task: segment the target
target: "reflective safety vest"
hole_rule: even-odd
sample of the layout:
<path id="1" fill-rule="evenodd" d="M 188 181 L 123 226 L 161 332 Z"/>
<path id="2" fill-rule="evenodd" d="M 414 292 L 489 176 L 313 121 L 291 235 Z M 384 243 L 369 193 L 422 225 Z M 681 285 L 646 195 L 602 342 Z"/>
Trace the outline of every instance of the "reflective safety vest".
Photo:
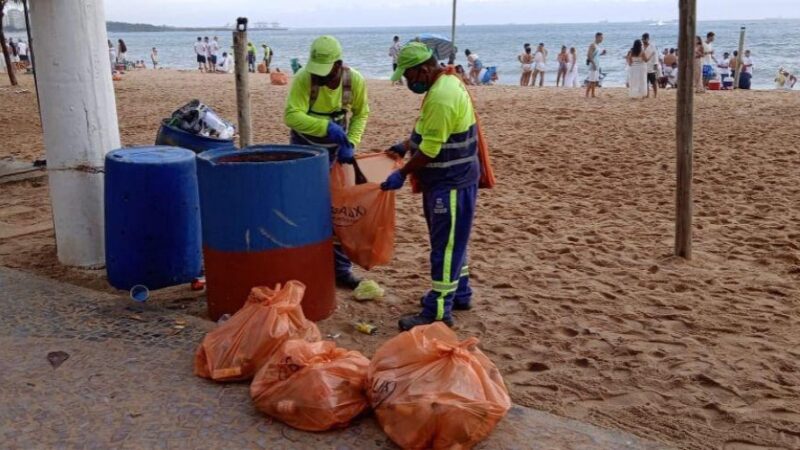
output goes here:
<path id="1" fill-rule="evenodd" d="M 341 85 L 342 85 L 342 106 L 340 110 L 329 113 L 322 113 L 313 111 L 313 106 L 319 95 L 320 87 L 312 82 L 310 91 L 309 106 L 308 113 L 318 116 L 328 116 L 330 120 L 339 125 L 346 131 L 348 127 L 348 114 L 352 108 L 352 81 L 350 67 L 343 66 Z M 298 140 L 306 142 L 310 145 L 321 146 L 330 149 L 334 149 L 338 148 L 338 144 L 332 143 L 325 137 L 314 137 L 291 130 L 291 135 Z"/>
<path id="2" fill-rule="evenodd" d="M 425 166 L 413 174 L 423 191 L 442 189 L 458 189 L 478 184 L 480 176 L 480 165 L 478 153 L 478 132 L 477 125 L 473 124 L 466 132 L 451 134 L 447 141 L 443 143 L 439 154 Z M 419 151 L 419 145 L 423 138 L 415 131 L 411 134 L 410 145 L 412 155 Z"/>

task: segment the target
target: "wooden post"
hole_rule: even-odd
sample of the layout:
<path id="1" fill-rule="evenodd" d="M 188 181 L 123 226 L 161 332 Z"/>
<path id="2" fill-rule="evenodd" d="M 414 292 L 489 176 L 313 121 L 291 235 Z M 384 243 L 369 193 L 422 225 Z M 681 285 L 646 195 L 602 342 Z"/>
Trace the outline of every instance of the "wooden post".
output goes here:
<path id="1" fill-rule="evenodd" d="M 679 0 L 680 17 L 679 22 L 679 67 L 676 118 L 676 154 L 677 158 L 676 215 L 675 255 L 691 260 L 692 246 L 692 169 L 693 147 L 694 91 L 693 81 L 695 69 L 696 11 L 696 0 Z"/>
<path id="2" fill-rule="evenodd" d="M 742 61 L 743 57 L 745 36 L 746 31 L 746 27 L 742 26 L 740 32 L 739 46 L 738 47 L 737 65 L 735 73 L 734 85 L 734 89 L 739 89 L 739 82 L 740 78 Z"/>
<path id="3" fill-rule="evenodd" d="M 239 140 L 240 148 L 244 148 L 252 145 L 251 130 L 250 99 L 249 82 L 249 74 L 247 56 L 247 46 L 248 42 L 247 35 L 247 18 L 241 17 L 237 19 L 237 27 L 233 34 L 234 53 L 235 63 L 235 77 L 237 100 L 237 113 Z"/>

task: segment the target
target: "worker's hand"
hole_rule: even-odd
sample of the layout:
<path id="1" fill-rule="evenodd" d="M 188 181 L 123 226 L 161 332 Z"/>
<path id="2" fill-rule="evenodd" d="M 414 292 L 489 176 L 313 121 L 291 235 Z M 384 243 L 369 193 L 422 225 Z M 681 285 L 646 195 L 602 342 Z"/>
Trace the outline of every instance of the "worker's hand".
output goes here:
<path id="1" fill-rule="evenodd" d="M 327 138 L 334 143 L 338 144 L 341 148 L 350 145 L 345 130 L 339 125 L 333 121 L 329 121 L 327 128 Z"/>
<path id="2" fill-rule="evenodd" d="M 400 170 L 396 170 L 390 174 L 386 180 L 380 185 L 381 189 L 385 191 L 392 190 L 396 190 L 401 188 L 404 184 L 406 177 Z"/>
<path id="3" fill-rule="evenodd" d="M 348 140 L 347 145 L 342 146 L 340 145 L 337 152 L 337 161 L 342 164 L 353 164 L 354 160 L 354 152 L 355 154 L 354 148 Z"/>
<path id="4" fill-rule="evenodd" d="M 385 151 L 389 156 L 399 156 L 401 159 L 405 157 L 406 151 L 405 141 L 395 144 Z"/>

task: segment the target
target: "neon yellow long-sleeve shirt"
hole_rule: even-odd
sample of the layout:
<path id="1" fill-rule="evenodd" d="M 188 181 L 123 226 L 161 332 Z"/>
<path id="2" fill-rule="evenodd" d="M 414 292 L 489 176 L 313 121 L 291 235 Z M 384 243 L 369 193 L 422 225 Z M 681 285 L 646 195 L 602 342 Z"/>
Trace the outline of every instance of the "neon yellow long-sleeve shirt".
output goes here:
<path id="1" fill-rule="evenodd" d="M 300 133 L 315 137 L 326 137 L 329 117 L 324 115 L 338 111 L 342 109 L 342 97 L 343 89 L 341 85 L 335 89 L 330 89 L 325 86 L 320 87 L 316 101 L 311 108 L 309 104 L 311 92 L 311 75 L 305 69 L 301 69 L 294 77 L 287 97 L 284 115 L 285 124 L 292 129 Z M 347 132 L 349 141 L 355 146 L 359 145 L 366 127 L 369 111 L 367 96 L 366 82 L 360 73 L 351 68 L 352 109 Z"/>
<path id="2" fill-rule="evenodd" d="M 419 116 L 415 126 L 415 131 L 423 138 L 419 146 L 421 152 L 431 158 L 437 157 L 443 144 L 454 134 L 466 132 L 475 122 L 474 110 L 471 99 L 463 84 L 456 76 L 448 75 L 443 75 L 432 86 L 426 96 Z"/>

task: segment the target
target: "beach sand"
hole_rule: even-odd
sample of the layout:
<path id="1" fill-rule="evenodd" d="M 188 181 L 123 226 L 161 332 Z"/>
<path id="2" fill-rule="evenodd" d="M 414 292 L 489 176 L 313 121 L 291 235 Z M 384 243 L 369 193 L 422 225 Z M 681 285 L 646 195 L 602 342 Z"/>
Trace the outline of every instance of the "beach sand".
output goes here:
<path id="1" fill-rule="evenodd" d="M 499 366 L 515 402 L 606 427 L 616 428 L 681 448 L 723 448 L 727 450 L 800 447 L 800 148 L 797 143 L 800 94 L 771 92 L 713 92 L 696 97 L 694 188 L 694 258 L 690 262 L 672 257 L 675 183 L 674 91 L 662 92 L 659 100 L 630 101 L 625 90 L 600 89 L 601 99 L 585 100 L 581 91 L 496 86 L 473 89 L 500 182 L 495 190 L 481 191 L 470 250 L 475 294 L 473 311 L 455 313 L 459 337 L 478 336 L 483 349 Z M 341 291 L 336 316 L 320 324 L 324 334 L 341 334 L 338 343 L 370 354 L 396 332 L 397 316 L 418 310 L 418 300 L 428 286 L 428 242 L 419 198 L 406 189 L 398 193 L 396 258 L 393 265 L 368 274 L 388 289 L 386 300 L 358 304 Z M 192 98 L 200 98 L 228 119 L 235 119 L 233 76 L 171 71 L 133 71 L 115 84 L 123 144 L 152 144 L 160 119 Z M 28 160 L 43 157 L 42 139 L 30 77 L 22 77 L 26 92 L 0 87 L 1 156 Z M 369 82 L 371 115 L 361 152 L 382 149 L 407 135 L 422 98 L 382 80 Z M 102 271 L 73 270 L 57 265 L 52 230 L 0 241 L 0 264 L 107 291 Z M 50 222 L 46 178 L 1 185 L 0 220 L 25 225 Z M 287 86 L 270 86 L 264 76 L 254 76 L 252 106 L 256 143 L 284 143 L 288 134 L 281 117 Z M 184 286 L 154 293 L 154 302 L 202 315 L 205 304 Z M 363 319 L 379 326 L 377 336 L 354 333 L 351 323 Z"/>

